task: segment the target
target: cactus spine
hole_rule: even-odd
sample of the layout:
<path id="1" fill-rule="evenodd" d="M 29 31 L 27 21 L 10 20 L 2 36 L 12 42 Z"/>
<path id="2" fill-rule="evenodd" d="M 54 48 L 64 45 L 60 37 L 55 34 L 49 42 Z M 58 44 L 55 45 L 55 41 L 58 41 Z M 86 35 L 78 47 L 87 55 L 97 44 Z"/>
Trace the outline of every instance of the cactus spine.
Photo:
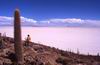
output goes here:
<path id="1" fill-rule="evenodd" d="M 16 57 L 17 61 L 16 59 L 17 65 L 19 65 L 23 64 L 24 59 L 23 58 L 23 48 L 21 40 L 21 29 L 20 18 L 20 14 L 18 9 L 16 9 L 14 13 L 14 42 L 15 44 L 14 45 Z"/>

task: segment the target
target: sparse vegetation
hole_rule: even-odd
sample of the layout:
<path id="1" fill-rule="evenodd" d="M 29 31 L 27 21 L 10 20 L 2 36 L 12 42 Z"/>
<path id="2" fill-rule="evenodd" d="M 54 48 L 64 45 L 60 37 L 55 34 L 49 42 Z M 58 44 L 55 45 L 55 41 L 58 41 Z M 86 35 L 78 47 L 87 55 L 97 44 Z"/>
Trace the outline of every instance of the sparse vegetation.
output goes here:
<path id="1" fill-rule="evenodd" d="M 95 55 L 95 56 L 90 55 L 86 55 L 76 54 L 75 53 L 61 50 L 47 46 L 42 45 L 37 43 L 31 43 L 33 44 L 29 47 L 24 46 L 23 49 L 24 61 L 25 61 L 24 65 L 79 65 L 77 64 L 85 65 L 83 64 L 88 65 L 95 65 L 100 64 L 100 56 Z M 3 64 L 10 65 L 14 65 L 15 61 L 16 63 L 16 58 L 14 50 L 14 43 L 10 41 L 12 41 L 15 39 L 11 38 L 7 37 L 7 39 L 10 38 L 8 39 L 10 40 L 6 40 L 10 42 L 9 44 L 8 42 L 4 49 L 4 51 L 1 51 L 1 48 L 0 51 L 0 65 L 5 65 Z M 41 52 L 40 50 L 41 48 Z"/>

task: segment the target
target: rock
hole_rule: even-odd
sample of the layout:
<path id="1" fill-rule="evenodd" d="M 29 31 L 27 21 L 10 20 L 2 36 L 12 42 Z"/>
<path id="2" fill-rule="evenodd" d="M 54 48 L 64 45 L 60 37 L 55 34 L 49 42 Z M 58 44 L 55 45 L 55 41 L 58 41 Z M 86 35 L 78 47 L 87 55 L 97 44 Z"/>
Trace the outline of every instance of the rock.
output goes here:
<path id="1" fill-rule="evenodd" d="M 3 58 L 1 59 L 0 57 L 0 65 L 3 65 Z"/>
<path id="2" fill-rule="evenodd" d="M 10 59 L 5 58 L 4 60 L 3 58 L 3 65 L 11 65 L 12 63 Z"/>

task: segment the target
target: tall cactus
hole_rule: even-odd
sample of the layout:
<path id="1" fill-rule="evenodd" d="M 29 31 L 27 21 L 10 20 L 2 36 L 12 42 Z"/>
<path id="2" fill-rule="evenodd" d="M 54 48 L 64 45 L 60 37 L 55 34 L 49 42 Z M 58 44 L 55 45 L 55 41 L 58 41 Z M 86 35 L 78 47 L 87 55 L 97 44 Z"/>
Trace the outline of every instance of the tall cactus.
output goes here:
<path id="1" fill-rule="evenodd" d="M 18 9 L 16 9 L 14 13 L 14 42 L 15 44 L 14 45 L 16 57 L 17 61 L 16 59 L 18 65 L 22 65 L 24 60 L 23 57 L 23 48 L 21 40 L 21 29 L 20 18 L 20 14 Z"/>

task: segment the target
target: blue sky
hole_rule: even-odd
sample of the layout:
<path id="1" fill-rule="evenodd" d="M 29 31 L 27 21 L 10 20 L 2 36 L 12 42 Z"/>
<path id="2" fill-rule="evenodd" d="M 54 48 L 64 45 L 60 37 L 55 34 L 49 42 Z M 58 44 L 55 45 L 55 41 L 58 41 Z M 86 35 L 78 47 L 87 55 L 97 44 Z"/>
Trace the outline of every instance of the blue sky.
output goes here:
<path id="1" fill-rule="evenodd" d="M 100 21 L 100 0 L 0 0 L 0 16 L 12 17 L 15 9 L 18 8 L 19 8 L 21 12 L 21 16 L 25 17 L 26 18 L 32 19 L 37 21 L 37 23 L 40 23 L 42 20 L 42 22 L 46 21 L 45 22 L 52 19 L 64 19 L 68 18 L 68 19 L 70 18 L 71 19 L 75 18 L 73 19 L 89 20 L 96 20 L 97 23 L 97 21 L 100 22 L 99 19 Z"/>

